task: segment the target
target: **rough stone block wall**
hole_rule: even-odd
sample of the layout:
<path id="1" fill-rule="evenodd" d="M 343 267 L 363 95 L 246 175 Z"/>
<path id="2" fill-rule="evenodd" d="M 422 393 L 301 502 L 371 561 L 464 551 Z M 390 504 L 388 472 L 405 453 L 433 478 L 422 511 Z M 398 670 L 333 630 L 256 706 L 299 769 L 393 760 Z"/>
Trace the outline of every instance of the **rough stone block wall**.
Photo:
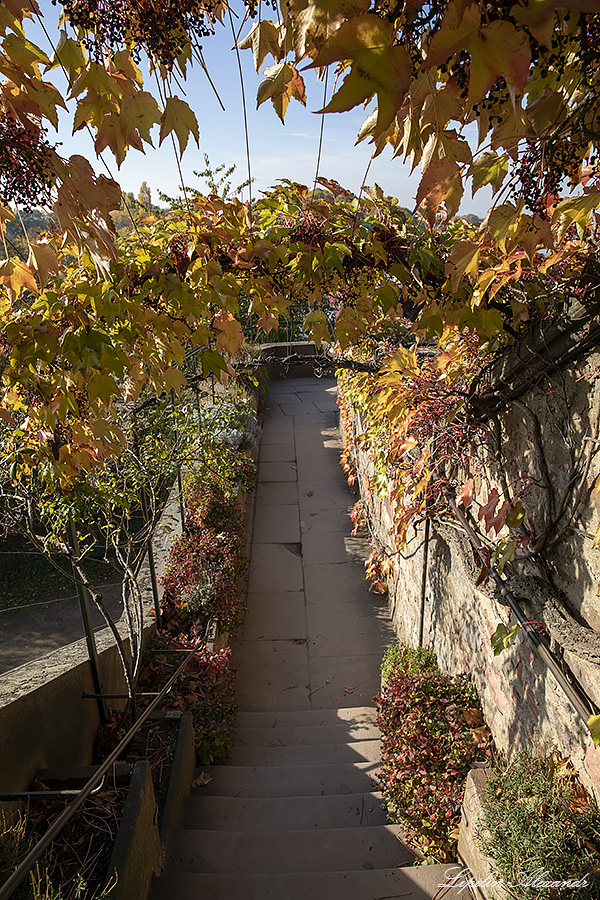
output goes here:
<path id="1" fill-rule="evenodd" d="M 487 723 L 500 750 L 508 754 L 543 741 L 572 759 L 587 787 L 600 796 L 600 748 L 596 751 L 586 726 L 543 661 L 535 653 L 522 630 L 508 650 L 495 657 L 489 640 L 500 622 L 514 623 L 510 610 L 490 586 L 475 587 L 479 569 L 469 543 L 456 522 L 431 520 L 427 565 L 424 579 L 425 523 L 410 528 L 406 547 L 401 550 L 394 544 L 393 501 L 372 491 L 373 464 L 366 453 L 354 444 L 360 489 L 374 542 L 393 565 L 388 577 L 390 609 L 399 640 L 417 647 L 424 590 L 423 644 L 434 649 L 442 668 L 450 674 L 469 673 L 478 689 Z M 571 372 L 559 373 L 561 402 L 557 398 L 558 388 L 551 383 L 528 394 L 526 410 L 518 403 L 502 414 L 497 437 L 501 444 L 509 483 L 522 483 L 526 475 L 532 483 L 524 497 L 533 527 L 539 534 L 559 513 L 569 494 L 574 473 L 580 478 L 577 487 L 582 503 L 572 518 L 570 512 L 556 528 L 545 563 L 555 575 L 554 582 L 573 621 L 587 629 L 589 645 L 572 653 L 559 646 L 557 651 L 592 701 L 600 705 L 600 666 L 594 661 L 600 621 L 598 590 L 600 551 L 593 548 L 593 536 L 597 524 L 600 496 L 591 496 L 598 466 L 593 446 L 590 458 L 593 464 L 574 469 L 589 440 L 598 442 L 598 398 L 593 390 L 594 374 L 600 358 L 590 359 Z M 476 495 L 480 503 L 498 480 L 497 472 L 486 456 L 482 452 L 483 478 L 476 479 Z M 518 573 L 528 576 L 540 573 L 533 560 L 522 565 Z M 356 436 L 365 430 L 359 413 L 354 420 Z M 532 410 L 541 427 L 533 436 Z M 531 612 L 532 618 L 541 618 L 538 610 Z"/>

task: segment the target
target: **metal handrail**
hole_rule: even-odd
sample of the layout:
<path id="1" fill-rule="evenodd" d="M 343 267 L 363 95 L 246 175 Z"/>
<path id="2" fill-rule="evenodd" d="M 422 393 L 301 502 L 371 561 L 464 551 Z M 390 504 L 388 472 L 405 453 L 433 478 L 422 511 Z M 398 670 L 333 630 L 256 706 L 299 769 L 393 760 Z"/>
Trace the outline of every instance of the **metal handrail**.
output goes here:
<path id="1" fill-rule="evenodd" d="M 207 625 L 204 635 L 188 653 L 175 672 L 154 699 L 136 721 L 118 745 L 90 778 L 75 798 L 56 819 L 0 889 L 0 900 L 6 900 L 21 883 L 55 838 L 68 823 L 112 765 L 116 762 L 123 751 L 140 729 L 187 666 L 193 657 L 209 641 L 209 635 L 214 628 L 214 623 L 211 619 Z"/>
<path id="2" fill-rule="evenodd" d="M 449 497 L 452 508 L 468 537 L 473 547 L 480 557 L 482 564 L 488 565 L 491 576 L 516 617 L 520 625 L 525 628 L 526 633 L 532 644 L 551 672 L 576 711 L 582 720 L 588 725 L 588 720 L 595 712 L 590 700 L 579 688 L 569 682 L 562 669 L 558 660 L 543 637 L 533 628 L 521 608 L 508 589 L 506 583 L 493 565 L 486 564 L 485 560 L 481 554 L 483 549 L 482 545 L 463 512 L 459 509 L 453 497 Z"/>

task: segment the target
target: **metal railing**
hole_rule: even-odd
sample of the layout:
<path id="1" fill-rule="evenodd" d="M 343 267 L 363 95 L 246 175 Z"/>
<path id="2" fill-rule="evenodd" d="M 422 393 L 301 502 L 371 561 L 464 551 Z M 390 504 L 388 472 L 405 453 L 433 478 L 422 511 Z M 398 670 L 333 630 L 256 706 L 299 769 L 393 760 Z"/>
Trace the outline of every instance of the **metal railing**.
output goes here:
<path id="1" fill-rule="evenodd" d="M 52 824 L 0 889 L 0 900 L 6 900 L 23 881 L 33 867 L 38 862 L 52 842 L 73 817 L 126 748 L 189 664 L 194 655 L 212 641 L 214 642 L 216 627 L 214 620 L 210 620 L 204 634 L 190 651 L 182 651 L 187 655 L 165 685 L 135 722 L 125 736 L 95 772 L 71 802 Z M 38 796 L 44 797 L 45 792 L 39 792 Z M 14 795 L 16 800 L 19 795 Z"/>

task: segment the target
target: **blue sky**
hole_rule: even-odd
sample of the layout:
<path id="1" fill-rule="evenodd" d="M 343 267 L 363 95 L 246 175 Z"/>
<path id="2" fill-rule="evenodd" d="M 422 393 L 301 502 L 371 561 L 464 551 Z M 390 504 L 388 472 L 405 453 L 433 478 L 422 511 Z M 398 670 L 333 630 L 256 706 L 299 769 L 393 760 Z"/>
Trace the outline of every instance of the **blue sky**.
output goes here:
<path id="1" fill-rule="evenodd" d="M 240 81 L 229 21 L 225 18 L 226 28 L 217 23 L 216 35 L 202 40 L 204 58 L 225 107 L 223 112 L 201 67 L 194 65 L 185 84 L 186 98 L 196 114 L 200 128 L 200 147 L 191 139 L 182 161 L 185 183 L 202 188 L 202 184 L 192 173 L 204 169 L 203 153 L 207 153 L 213 166 L 223 163 L 238 166 L 232 180 L 235 185 L 245 180 L 247 169 Z M 256 92 L 262 77 L 255 72 L 251 50 L 240 51 L 246 95 L 254 195 L 267 189 L 282 177 L 310 185 L 315 177 L 321 119 L 314 111 L 322 107 L 323 87 L 311 70 L 303 72 L 307 88 L 307 109 L 295 100 L 290 101 L 284 126 L 268 101 L 256 110 Z M 335 180 L 354 192 L 359 191 L 371 154 L 367 141 L 355 146 L 357 132 L 370 111 L 359 108 L 346 113 L 326 114 L 319 174 Z M 156 201 L 160 190 L 172 196 L 178 192 L 180 181 L 170 138 L 158 149 L 158 134 L 154 142 L 157 149 L 147 148 L 145 156 L 132 149 L 119 171 L 110 151 L 104 151 L 103 158 L 123 189 L 137 194 L 142 181 L 148 181 Z M 377 182 L 386 193 L 397 197 L 402 205 L 412 208 L 419 180 L 418 171 L 409 176 L 409 166 L 400 159 L 392 159 L 388 149 L 371 164 L 367 184 Z M 72 137 L 66 116 L 65 125 L 59 132 L 63 156 L 78 152 L 90 159 L 97 171 L 107 171 L 96 161 L 92 140 L 85 130 Z M 489 193 L 482 189 L 473 201 L 466 192 L 461 212 L 484 214 L 489 204 Z M 41 0 L 45 25 L 52 39 L 58 39 L 58 6 L 52 6 L 50 0 Z M 48 41 L 38 26 L 32 22 L 26 33 L 48 53 Z M 156 93 L 145 70 L 146 89 Z M 242 29 L 242 38 L 253 26 L 250 21 Z M 56 69 L 53 75 L 60 88 L 60 75 Z M 274 63 L 268 56 L 264 66 Z M 242 22 L 236 19 L 236 30 Z"/>

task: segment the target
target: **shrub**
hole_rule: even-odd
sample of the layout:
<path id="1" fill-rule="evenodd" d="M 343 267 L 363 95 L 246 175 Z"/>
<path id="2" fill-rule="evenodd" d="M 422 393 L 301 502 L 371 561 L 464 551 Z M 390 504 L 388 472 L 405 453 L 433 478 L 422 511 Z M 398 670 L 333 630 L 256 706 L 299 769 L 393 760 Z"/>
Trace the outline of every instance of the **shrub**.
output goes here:
<path id="1" fill-rule="evenodd" d="M 572 900 L 588 900 L 600 896 L 600 810 L 584 789 L 570 762 L 545 749 L 537 752 L 523 750 L 508 764 L 500 761 L 491 772 L 483 801 L 483 813 L 477 835 L 481 848 L 492 858 L 498 878 L 508 885 L 515 885 L 519 900 L 558 900 L 563 897 Z M 584 881 L 580 886 L 546 886 L 543 882 L 564 882 Z"/>
<path id="2" fill-rule="evenodd" d="M 463 676 L 450 677 L 439 670 L 434 653 L 422 647 L 416 650 L 397 644 L 387 651 L 382 664 L 383 688 L 377 700 L 379 725 L 382 733 L 382 765 L 379 778 L 392 820 L 402 825 L 405 838 L 421 850 L 428 861 L 448 862 L 455 859 L 461 805 L 467 774 L 476 761 L 487 759 L 490 749 L 489 731 L 484 725 L 474 686 Z"/>

